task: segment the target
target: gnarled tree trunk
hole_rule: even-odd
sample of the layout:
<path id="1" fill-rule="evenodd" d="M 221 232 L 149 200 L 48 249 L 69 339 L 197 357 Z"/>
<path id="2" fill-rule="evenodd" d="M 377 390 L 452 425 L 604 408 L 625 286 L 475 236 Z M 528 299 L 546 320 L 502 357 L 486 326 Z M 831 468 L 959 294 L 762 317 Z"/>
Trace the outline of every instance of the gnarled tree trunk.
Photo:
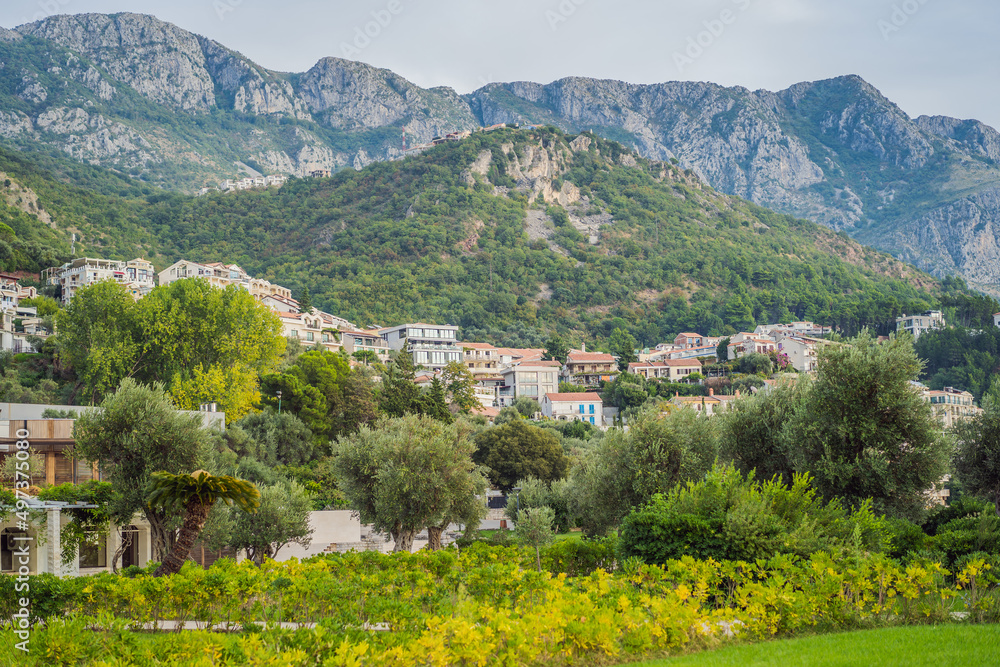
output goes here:
<path id="1" fill-rule="evenodd" d="M 197 539 L 207 521 L 212 505 L 199 503 L 197 499 L 192 499 L 187 505 L 184 520 L 177 539 L 172 548 L 154 573 L 155 577 L 178 573 L 187 558 L 194 543 Z"/>
<path id="2" fill-rule="evenodd" d="M 394 552 L 398 552 L 402 551 L 407 552 L 411 551 L 414 539 L 417 531 L 412 529 L 402 528 L 394 535 L 395 541 Z"/>
<path id="3" fill-rule="evenodd" d="M 428 540 L 427 549 L 433 551 L 440 550 L 442 547 L 442 535 L 444 526 L 428 526 Z"/>

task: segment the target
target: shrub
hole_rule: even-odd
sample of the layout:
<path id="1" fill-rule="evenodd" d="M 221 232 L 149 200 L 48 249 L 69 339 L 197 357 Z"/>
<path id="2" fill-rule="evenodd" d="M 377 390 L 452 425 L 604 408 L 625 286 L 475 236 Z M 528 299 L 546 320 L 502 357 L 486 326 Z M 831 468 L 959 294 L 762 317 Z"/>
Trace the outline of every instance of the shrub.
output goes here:
<path id="1" fill-rule="evenodd" d="M 806 556 L 817 551 L 850 546 L 879 550 L 884 540 L 879 533 L 885 530 L 884 523 L 864 505 L 852 516 L 836 501 L 824 505 L 811 487 L 808 475 L 795 475 L 791 486 L 787 487 L 778 481 L 756 482 L 752 472 L 745 477 L 731 466 L 716 466 L 701 481 L 677 488 L 668 494 L 654 496 L 650 502 L 627 516 L 621 525 L 619 558 L 637 557 L 648 563 L 661 563 L 684 556 L 722 560 L 753 561 L 779 554 Z"/>

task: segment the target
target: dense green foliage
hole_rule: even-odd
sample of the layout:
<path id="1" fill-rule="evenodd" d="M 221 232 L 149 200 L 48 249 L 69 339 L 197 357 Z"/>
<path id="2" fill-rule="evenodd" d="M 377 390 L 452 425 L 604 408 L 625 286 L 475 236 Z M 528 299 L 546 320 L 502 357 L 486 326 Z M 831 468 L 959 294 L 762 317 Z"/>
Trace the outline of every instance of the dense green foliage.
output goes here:
<path id="1" fill-rule="evenodd" d="M 516 420 L 485 430 L 476 436 L 473 460 L 486 468 L 490 483 L 508 493 L 513 488 L 518 480 L 530 477 L 549 483 L 562 478 L 566 475 L 569 463 L 560 445 L 560 438 L 549 431 L 527 423 L 522 420 Z"/>
<path id="2" fill-rule="evenodd" d="M 195 198 L 142 190 L 75 166 L 72 170 L 50 161 L 43 167 L 20 155 L 2 153 L 12 176 L 34 189 L 61 230 L 78 229 L 84 251 L 115 257 L 147 255 L 161 267 L 179 258 L 234 261 L 256 275 L 307 293 L 317 306 L 361 324 L 423 320 L 459 323 L 470 332 L 502 342 L 513 326 L 518 332 L 506 342 L 543 346 L 547 336 L 526 329 L 561 330 L 606 341 L 617 327 L 647 346 L 683 330 L 728 334 L 762 321 L 813 319 L 853 332 L 866 325 L 885 333 L 896 315 L 936 305 L 936 293 L 913 286 L 934 281 L 828 230 L 713 192 L 672 166 L 638 159 L 634 167 L 619 164 L 626 154 L 622 146 L 594 137 L 588 151 L 572 151 L 568 137 L 553 129 L 480 133 L 407 160 L 374 164 L 360 171 L 344 170 L 330 179 L 294 180 L 279 189 L 214 194 Z M 525 217 L 532 204 L 519 188 L 498 195 L 494 185 L 512 186 L 506 172 L 516 158 L 524 167 L 529 151 L 541 150 L 565 172 L 557 179 L 577 186 L 585 199 L 572 207 L 543 206 L 553 236 L 548 241 L 525 235 Z M 567 220 L 599 212 L 610 214 L 614 223 L 602 227 L 597 245 L 590 245 Z M 493 155 L 487 176 L 468 176 L 468 166 L 485 150 Z M 93 189 L 65 184 L 70 178 Z"/>
<path id="3" fill-rule="evenodd" d="M 653 410 L 645 410 L 633 419 L 627 431 L 618 429 L 609 432 L 572 472 L 571 483 L 572 512 L 584 530 L 591 534 L 601 535 L 614 528 L 633 508 L 646 502 L 655 494 L 668 492 L 678 484 L 700 478 L 711 468 L 716 457 L 717 439 L 717 425 L 713 421 L 690 410 L 678 410 L 660 414 Z"/>
<path id="4" fill-rule="evenodd" d="M 782 481 L 757 482 L 752 474 L 745 477 L 731 467 L 716 467 L 700 481 L 676 487 L 666 495 L 656 495 L 649 502 L 627 516 L 621 524 L 619 551 L 622 558 L 637 557 L 648 563 L 662 563 L 685 556 L 703 559 L 754 561 L 780 554 L 806 556 L 821 550 L 830 552 L 853 546 L 860 553 L 881 549 L 880 535 L 869 507 L 863 507 L 852 516 L 836 501 L 826 505 L 810 486 L 808 476 L 796 476 L 787 487 Z"/>
<path id="5" fill-rule="evenodd" d="M 954 470 L 967 492 L 992 502 L 997 516 L 1000 517 L 1000 404 L 992 396 L 983 411 L 970 420 L 961 422 L 955 427 L 957 446 L 953 461 Z"/>

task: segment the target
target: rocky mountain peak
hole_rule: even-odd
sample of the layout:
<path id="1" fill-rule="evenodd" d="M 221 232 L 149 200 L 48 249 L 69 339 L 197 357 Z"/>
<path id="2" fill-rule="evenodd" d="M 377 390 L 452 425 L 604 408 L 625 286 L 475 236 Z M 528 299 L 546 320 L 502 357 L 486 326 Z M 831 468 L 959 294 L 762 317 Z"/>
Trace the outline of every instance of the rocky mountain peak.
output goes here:
<path id="1" fill-rule="evenodd" d="M 87 57 L 117 80 L 128 85 L 150 99 L 186 111 L 206 111 L 215 105 L 214 85 L 197 36 L 152 16 L 132 13 L 59 15 L 17 27 L 19 33 L 51 41 Z"/>

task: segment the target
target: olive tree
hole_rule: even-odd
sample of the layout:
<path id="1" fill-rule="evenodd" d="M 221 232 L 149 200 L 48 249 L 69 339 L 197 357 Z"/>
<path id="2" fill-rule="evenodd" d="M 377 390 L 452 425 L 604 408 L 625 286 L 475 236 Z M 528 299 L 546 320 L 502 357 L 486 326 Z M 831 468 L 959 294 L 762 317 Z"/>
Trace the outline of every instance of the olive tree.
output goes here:
<path id="1" fill-rule="evenodd" d="M 797 472 L 809 472 L 814 478 L 814 485 L 826 499 L 841 498 L 850 505 L 857 505 L 870 497 L 877 511 L 903 518 L 915 518 L 922 512 L 926 503 L 924 492 L 940 481 L 947 469 L 949 445 L 932 413 L 931 407 L 910 384 L 920 375 L 924 363 L 916 355 L 910 338 L 893 336 L 881 343 L 866 330 L 846 344 L 830 344 L 820 347 L 816 378 L 784 430 L 793 466 Z"/>
<path id="2" fill-rule="evenodd" d="M 993 503 L 996 512 L 1000 517 L 1000 405 L 991 397 L 986 403 L 984 411 L 969 421 L 958 424 L 955 430 L 958 445 L 953 460 L 953 467 L 966 492 L 987 499 Z"/>
<path id="3" fill-rule="evenodd" d="M 441 531 L 452 521 L 476 526 L 485 512 L 485 505 L 474 498 L 484 492 L 487 486 L 484 471 L 472 461 L 471 425 L 462 420 L 450 424 L 422 415 L 380 419 L 373 427 L 364 426 L 356 433 L 342 437 L 332 444 L 332 466 L 342 491 L 363 522 L 372 524 L 376 530 L 387 532 L 394 538 L 396 551 L 410 551 L 415 535 L 426 527 L 429 532 L 429 548 L 439 548 Z"/>
<path id="4" fill-rule="evenodd" d="M 199 468 L 209 455 L 215 436 L 204 428 L 201 415 L 179 413 L 160 384 L 145 386 L 130 378 L 123 381 L 117 392 L 106 397 L 98 410 L 80 415 L 74 426 L 75 454 L 87 462 L 99 462 L 105 480 L 112 484 L 114 491 L 108 507 L 109 518 L 120 525 L 129 524 L 137 512 L 149 522 L 152 539 L 153 558 L 162 562 L 167 552 L 169 513 L 162 507 L 150 507 L 147 502 L 147 489 L 153 473 L 163 471 L 174 474 L 186 473 Z"/>

